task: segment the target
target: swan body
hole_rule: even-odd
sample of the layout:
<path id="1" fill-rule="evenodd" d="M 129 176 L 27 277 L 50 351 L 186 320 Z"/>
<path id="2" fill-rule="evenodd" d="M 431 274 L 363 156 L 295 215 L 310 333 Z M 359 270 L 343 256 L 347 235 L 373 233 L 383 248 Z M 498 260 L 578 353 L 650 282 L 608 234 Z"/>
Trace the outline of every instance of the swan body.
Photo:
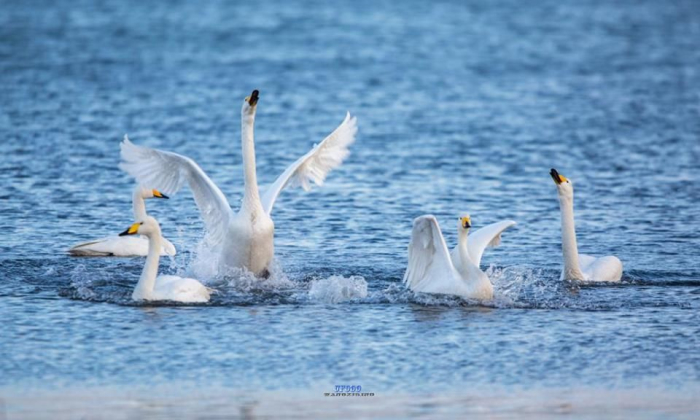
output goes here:
<path id="1" fill-rule="evenodd" d="M 562 249 L 564 265 L 560 279 L 565 280 L 592 282 L 617 282 L 621 280 L 623 269 L 621 261 L 615 256 L 596 257 L 578 253 L 577 241 L 576 237 L 573 206 L 574 191 L 571 181 L 558 173 L 555 169 L 551 169 L 550 174 L 557 186 L 561 215 Z"/>
<path id="2" fill-rule="evenodd" d="M 260 209 L 254 209 L 247 211 L 241 211 L 234 215 L 229 226 L 229 233 L 224 239 L 222 249 L 229 250 L 228 254 L 221 254 L 226 266 L 244 268 L 256 274 L 264 273 L 274 254 L 274 223 L 269 215 Z"/>
<path id="3" fill-rule="evenodd" d="M 471 219 L 467 214 L 460 217 L 458 244 L 450 255 L 436 218 L 430 214 L 414 219 L 412 237 L 408 250 L 408 267 L 404 276 L 404 282 L 407 287 L 415 292 L 454 295 L 469 299 L 488 300 L 493 298 L 493 287 L 487 275 L 479 267 L 480 260 L 486 247 L 499 245 L 501 232 L 516 223 L 512 221 L 504 221 L 489 225 L 470 235 Z"/>
<path id="4" fill-rule="evenodd" d="M 130 236 L 125 237 L 115 236 L 110 236 L 78 244 L 68 250 L 69 254 L 75 256 L 114 256 L 118 257 L 145 256 L 148 254 L 148 242 L 147 238 Z M 167 199 L 168 197 L 164 195 L 157 190 L 147 189 L 141 186 L 137 185 L 134 190 L 132 196 L 132 201 L 134 220 L 143 220 L 147 215 L 145 205 L 145 199 L 156 198 Z M 176 254 L 176 247 L 164 237 L 162 243 L 161 256 L 167 255 L 172 256 Z"/>
<path id="5" fill-rule="evenodd" d="M 340 165 L 349 153 L 348 148 L 354 141 L 357 130 L 356 119 L 348 113 L 345 119 L 330 135 L 291 165 L 261 195 L 257 184 L 254 143 L 254 125 L 258 94 L 257 90 L 245 98 L 241 111 L 242 154 L 244 163 L 244 194 L 239 212 L 233 211 L 223 193 L 197 164 L 190 158 L 177 154 L 135 145 L 125 136 L 121 145 L 122 169 L 144 185 L 154 186 L 169 194 L 175 194 L 186 182 L 190 188 L 205 224 L 204 245 L 216 255 L 216 266 L 220 268 L 244 268 L 257 275 L 265 276 L 274 255 L 274 224 L 271 214 L 275 201 L 283 189 L 299 186 L 309 191 L 311 181 L 320 186 L 330 171 Z"/>
<path id="6" fill-rule="evenodd" d="M 149 246 L 147 258 L 141 275 L 132 295 L 132 299 L 136 301 L 172 301 L 186 303 L 201 303 L 208 302 L 210 298 L 209 290 L 196 279 L 167 275 L 157 276 L 160 257 L 160 250 L 162 246 L 162 238 L 159 224 L 155 218 L 148 216 L 136 223 L 120 234 L 121 237 L 139 234 L 144 236 L 148 240 Z"/>

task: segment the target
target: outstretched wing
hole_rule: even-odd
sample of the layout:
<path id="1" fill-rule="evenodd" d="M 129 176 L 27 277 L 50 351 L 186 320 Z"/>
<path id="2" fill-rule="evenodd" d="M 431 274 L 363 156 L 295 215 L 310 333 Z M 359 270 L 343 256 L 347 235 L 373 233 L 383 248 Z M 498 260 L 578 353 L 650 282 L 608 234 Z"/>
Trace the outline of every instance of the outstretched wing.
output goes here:
<path id="1" fill-rule="evenodd" d="M 196 163 L 192 159 L 178 154 L 135 145 L 125 136 L 120 146 L 122 160 L 119 167 L 133 177 L 141 184 L 151 188 L 155 188 L 167 194 L 176 194 L 187 181 L 206 227 L 208 242 L 217 243 L 221 239 L 233 214 L 229 204 L 222 192 Z"/>
<path id="2" fill-rule="evenodd" d="M 300 186 L 307 191 L 311 188 L 310 181 L 318 185 L 322 185 L 328 173 L 340 165 L 349 154 L 348 148 L 355 140 L 355 135 L 357 131 L 356 117 L 351 117 L 349 111 L 343 122 L 328 136 L 319 144 L 314 146 L 312 150 L 288 167 L 265 192 L 262 198 L 263 208 L 269 215 L 280 192 L 287 187 L 293 187 Z"/>
<path id="3" fill-rule="evenodd" d="M 468 248 L 469 256 L 474 264 L 478 267 L 480 266 L 480 262 L 484 252 L 487 247 L 495 247 L 499 245 L 501 241 L 501 235 L 504 230 L 516 224 L 516 221 L 508 220 L 490 224 L 470 234 L 468 238 Z M 459 252 L 456 246 L 452 251 L 452 258 L 459 259 Z M 461 264 L 461 259 L 457 264 Z"/>
<path id="4" fill-rule="evenodd" d="M 408 267 L 404 276 L 404 283 L 410 290 L 421 292 L 438 292 L 442 289 L 449 289 L 454 281 L 454 270 L 447 246 L 435 217 L 431 215 L 417 217 L 414 221 L 411 241 L 408 248 Z"/>

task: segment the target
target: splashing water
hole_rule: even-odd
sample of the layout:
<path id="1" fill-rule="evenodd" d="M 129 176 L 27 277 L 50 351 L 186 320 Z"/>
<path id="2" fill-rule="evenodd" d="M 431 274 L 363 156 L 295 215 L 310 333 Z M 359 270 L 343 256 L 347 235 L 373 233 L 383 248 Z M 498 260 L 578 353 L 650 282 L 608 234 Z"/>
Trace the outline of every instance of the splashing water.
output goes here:
<path id="1" fill-rule="evenodd" d="M 367 297 L 368 293 L 368 285 L 365 279 L 361 276 L 355 276 L 347 277 L 336 275 L 327 278 L 312 280 L 308 294 L 311 299 L 322 302 L 329 303 L 337 303 L 363 299 Z"/>

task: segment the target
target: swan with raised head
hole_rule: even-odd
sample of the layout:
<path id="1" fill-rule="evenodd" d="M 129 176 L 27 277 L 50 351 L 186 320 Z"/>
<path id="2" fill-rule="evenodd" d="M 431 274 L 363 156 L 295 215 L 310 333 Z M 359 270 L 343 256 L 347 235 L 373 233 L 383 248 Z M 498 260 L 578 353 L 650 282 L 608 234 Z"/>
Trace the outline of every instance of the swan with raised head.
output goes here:
<path id="1" fill-rule="evenodd" d="M 155 187 L 169 194 L 175 194 L 187 181 L 205 224 L 204 245 L 216 256 L 215 266 L 221 268 L 243 268 L 259 276 L 266 276 L 274 254 L 274 225 L 271 215 L 274 203 L 281 191 L 288 187 L 300 186 L 308 191 L 312 182 L 321 185 L 330 171 L 340 165 L 349 153 L 348 147 L 354 142 L 357 130 L 356 119 L 348 113 L 343 121 L 330 135 L 291 165 L 260 195 L 256 172 L 254 141 L 254 125 L 259 93 L 255 90 L 244 100 L 241 111 L 241 130 L 244 173 L 244 193 L 241 206 L 238 212 L 233 211 L 223 193 L 197 164 L 190 158 L 177 154 L 134 145 L 126 136 L 121 145 L 121 168 L 142 184 Z"/>
<path id="2" fill-rule="evenodd" d="M 504 221 L 490 224 L 470 235 L 471 219 L 466 213 L 459 218 L 458 243 L 451 256 L 435 216 L 430 215 L 420 216 L 414 220 L 411 240 L 408 250 L 408 267 L 404 276 L 404 284 L 413 291 L 425 293 L 455 295 L 469 299 L 488 300 L 493 298 L 493 287 L 487 275 L 479 267 L 484 250 L 488 247 L 493 247 L 500 244 L 501 235 L 504 230 L 516 224 L 514 221 Z"/>
<path id="3" fill-rule="evenodd" d="M 562 280 L 584 281 L 591 282 L 597 281 L 606 282 L 615 282 L 620 281 L 623 270 L 623 266 L 620 260 L 614 256 L 607 256 L 598 258 L 588 255 L 578 253 L 577 241 L 575 229 L 573 204 L 574 198 L 573 185 L 570 180 L 558 173 L 556 169 L 551 169 L 550 174 L 557 187 L 561 216 L 562 247 L 564 266 L 561 275 Z"/>
<path id="4" fill-rule="evenodd" d="M 119 234 L 120 238 L 138 234 L 147 238 L 148 244 L 148 253 L 142 273 L 132 295 L 132 299 L 138 301 L 171 301 L 187 303 L 201 303 L 208 302 L 210 298 L 209 290 L 196 279 L 167 275 L 158 276 L 158 271 L 162 241 L 160 226 L 155 218 L 148 216 L 133 224 L 123 232 Z"/>
<path id="5" fill-rule="evenodd" d="M 148 253 L 148 241 L 145 237 L 135 236 L 125 237 L 112 236 L 85 242 L 74 246 L 68 250 L 69 254 L 75 256 L 100 256 L 104 257 L 111 256 L 121 257 L 140 256 L 146 256 Z M 155 198 L 164 199 L 170 198 L 158 191 L 159 190 L 145 188 L 137 184 L 133 191 L 132 198 L 132 203 L 134 220 L 143 220 L 147 215 L 145 205 L 145 199 Z M 162 243 L 161 256 L 167 255 L 172 256 L 176 254 L 176 247 L 164 237 Z"/>

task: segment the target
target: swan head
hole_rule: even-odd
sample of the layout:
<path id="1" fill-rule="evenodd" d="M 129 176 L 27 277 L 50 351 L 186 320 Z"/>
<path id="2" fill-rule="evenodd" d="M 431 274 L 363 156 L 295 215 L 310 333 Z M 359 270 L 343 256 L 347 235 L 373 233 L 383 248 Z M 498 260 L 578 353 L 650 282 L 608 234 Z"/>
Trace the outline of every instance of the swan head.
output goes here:
<path id="1" fill-rule="evenodd" d="M 471 228 L 471 220 L 470 215 L 465 213 L 460 216 L 459 221 L 460 229 L 467 231 Z"/>
<path id="2" fill-rule="evenodd" d="M 148 215 L 146 218 L 139 222 L 134 223 L 128 228 L 124 231 L 119 234 L 119 236 L 137 235 L 141 235 L 150 236 L 154 234 L 160 234 L 160 228 L 159 224 L 156 219 Z"/>
<path id="3" fill-rule="evenodd" d="M 560 196 L 569 197 L 573 197 L 573 185 L 570 180 L 559 173 L 556 169 L 552 168 L 550 171 L 550 175 L 554 181 L 557 187 Z"/>
<path id="4" fill-rule="evenodd" d="M 155 189 L 151 189 L 141 186 L 137 185 L 135 189 L 134 193 L 144 199 L 156 198 L 165 199 L 169 199 L 169 197 L 159 191 Z"/>
<path id="5" fill-rule="evenodd" d="M 243 103 L 241 112 L 243 116 L 251 116 L 255 114 L 257 104 L 259 97 L 259 92 L 256 88 L 250 95 L 245 98 Z"/>

